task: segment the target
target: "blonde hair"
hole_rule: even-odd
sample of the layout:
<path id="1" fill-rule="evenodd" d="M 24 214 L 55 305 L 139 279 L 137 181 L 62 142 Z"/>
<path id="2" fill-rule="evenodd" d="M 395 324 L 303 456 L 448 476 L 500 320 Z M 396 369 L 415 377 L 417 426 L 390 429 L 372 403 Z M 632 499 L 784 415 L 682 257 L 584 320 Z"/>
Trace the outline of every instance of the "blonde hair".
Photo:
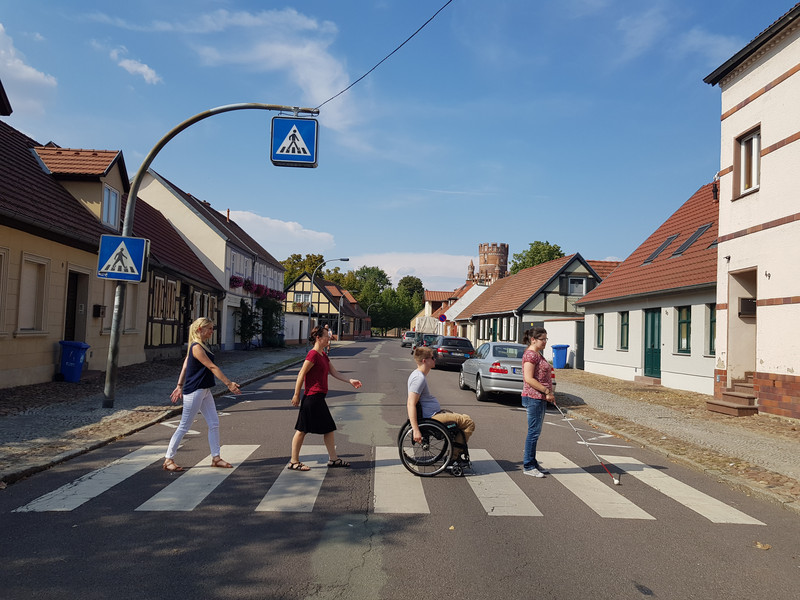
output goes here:
<path id="1" fill-rule="evenodd" d="M 209 325 L 213 325 L 212 321 L 206 317 L 201 317 L 192 322 L 189 329 L 189 335 L 187 355 L 190 351 L 192 343 L 198 343 L 205 349 L 211 351 L 204 342 L 199 332 L 200 329 Z"/>
<path id="2" fill-rule="evenodd" d="M 433 352 L 431 348 L 426 346 L 417 346 L 414 351 L 414 356 L 415 361 L 419 366 L 427 358 L 433 358 Z"/>

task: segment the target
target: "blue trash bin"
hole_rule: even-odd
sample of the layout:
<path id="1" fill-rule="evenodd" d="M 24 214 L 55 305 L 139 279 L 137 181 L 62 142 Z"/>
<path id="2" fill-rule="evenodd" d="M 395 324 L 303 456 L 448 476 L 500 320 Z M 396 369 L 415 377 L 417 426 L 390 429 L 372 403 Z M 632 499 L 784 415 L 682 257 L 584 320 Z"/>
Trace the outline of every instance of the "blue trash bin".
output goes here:
<path id="1" fill-rule="evenodd" d="M 570 345 L 562 344 L 557 344 L 552 346 L 553 354 L 553 364 L 554 368 L 561 369 L 566 367 L 567 350 Z"/>
<path id="2" fill-rule="evenodd" d="M 81 375 L 86 354 L 86 350 L 91 346 L 83 342 L 71 341 L 65 341 L 63 340 L 58 343 L 62 346 L 61 359 L 61 367 L 60 371 L 65 381 L 72 382 L 79 382 Z"/>

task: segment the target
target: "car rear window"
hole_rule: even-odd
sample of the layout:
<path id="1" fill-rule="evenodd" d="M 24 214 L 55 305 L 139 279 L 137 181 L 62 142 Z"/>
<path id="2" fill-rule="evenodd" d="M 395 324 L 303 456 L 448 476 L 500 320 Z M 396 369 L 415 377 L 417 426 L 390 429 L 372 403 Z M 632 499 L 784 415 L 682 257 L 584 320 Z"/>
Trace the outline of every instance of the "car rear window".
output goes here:
<path id="1" fill-rule="evenodd" d="M 472 345 L 470 341 L 465 339 L 453 338 L 446 338 L 444 341 L 444 345 L 472 349 Z"/>
<path id="2" fill-rule="evenodd" d="M 518 345 L 513 346 L 509 345 L 507 346 L 495 346 L 493 349 L 493 356 L 500 358 L 508 358 L 521 359 L 526 346 Z"/>

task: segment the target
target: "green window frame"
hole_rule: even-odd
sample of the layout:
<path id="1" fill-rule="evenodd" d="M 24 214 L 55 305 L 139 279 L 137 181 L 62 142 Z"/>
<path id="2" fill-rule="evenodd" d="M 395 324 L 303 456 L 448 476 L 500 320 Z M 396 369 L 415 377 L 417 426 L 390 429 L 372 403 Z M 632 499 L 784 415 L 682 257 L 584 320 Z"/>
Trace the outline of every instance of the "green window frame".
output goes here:
<path id="1" fill-rule="evenodd" d="M 596 317 L 596 348 L 601 349 L 603 348 L 604 336 L 604 314 L 597 314 Z"/>
<path id="2" fill-rule="evenodd" d="M 691 306 L 676 307 L 677 315 L 677 353 L 688 354 L 691 352 Z"/>
<path id="3" fill-rule="evenodd" d="M 708 341 L 709 355 L 715 355 L 716 324 L 716 303 L 708 304 L 709 312 L 709 339 Z"/>
<path id="4" fill-rule="evenodd" d="M 629 311 L 624 311 L 619 313 L 619 348 L 622 350 L 628 350 L 629 344 Z"/>

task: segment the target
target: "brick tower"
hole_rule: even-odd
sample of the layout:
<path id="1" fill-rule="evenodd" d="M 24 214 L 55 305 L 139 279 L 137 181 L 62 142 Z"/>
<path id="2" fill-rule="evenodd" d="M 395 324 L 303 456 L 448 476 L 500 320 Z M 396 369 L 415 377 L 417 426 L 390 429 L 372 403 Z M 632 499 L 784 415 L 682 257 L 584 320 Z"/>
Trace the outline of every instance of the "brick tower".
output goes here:
<path id="1" fill-rule="evenodd" d="M 472 261 L 468 270 L 468 280 L 481 285 L 490 285 L 499 279 L 504 277 L 508 274 L 507 270 L 508 256 L 508 245 L 503 243 L 499 244 L 495 243 L 483 243 L 479 245 L 479 267 L 476 275 Z"/>

